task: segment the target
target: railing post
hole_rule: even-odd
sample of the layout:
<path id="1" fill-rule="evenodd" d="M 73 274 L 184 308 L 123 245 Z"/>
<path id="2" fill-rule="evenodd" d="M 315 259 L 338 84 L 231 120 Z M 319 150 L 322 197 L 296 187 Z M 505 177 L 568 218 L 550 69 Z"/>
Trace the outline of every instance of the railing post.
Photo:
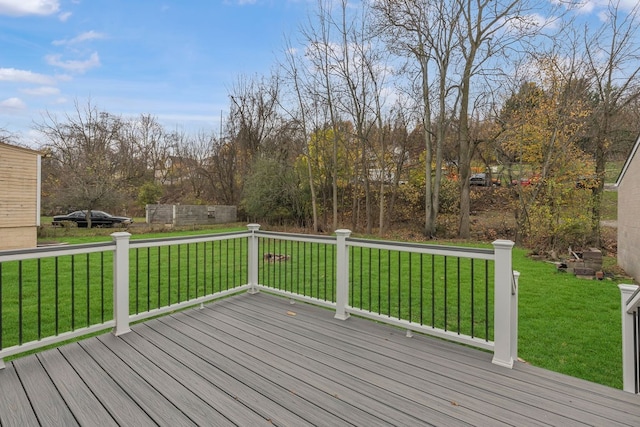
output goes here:
<path id="1" fill-rule="evenodd" d="M 513 270 L 513 285 L 511 301 L 511 346 L 510 345 L 513 361 L 516 361 L 518 356 L 518 300 L 519 286 L 518 288 L 520 272 Z"/>
<path id="2" fill-rule="evenodd" d="M 115 232 L 110 235 L 115 242 L 115 250 L 113 258 L 113 305 L 115 325 L 112 333 L 117 336 L 127 333 L 131 331 L 129 324 L 129 241 L 131 234 L 127 232 Z"/>
<path id="3" fill-rule="evenodd" d="M 349 286 L 349 253 L 346 240 L 350 235 L 352 231 L 345 229 L 340 229 L 335 231 L 337 240 L 336 241 L 337 246 L 336 255 L 336 313 L 334 317 L 341 320 L 345 320 L 349 318 L 349 313 L 347 313 L 346 308 L 348 306 Z"/>
<path id="4" fill-rule="evenodd" d="M 259 239 L 255 232 L 259 230 L 260 226 L 259 224 L 248 224 L 247 227 L 251 233 L 248 243 L 248 279 L 250 287 L 247 293 L 254 294 L 260 292 L 257 288 L 258 280 L 258 256 L 259 250 L 258 243 Z"/>
<path id="5" fill-rule="evenodd" d="M 512 267 L 512 250 L 514 242 L 507 240 L 497 240 L 493 242 L 495 256 L 494 320 L 494 354 L 492 363 L 509 368 L 513 368 L 513 364 L 517 357 L 517 293 L 517 282 Z"/>
<path id="6" fill-rule="evenodd" d="M 619 287 L 621 294 L 622 330 L 622 360 L 623 390 L 632 393 L 637 393 L 636 374 L 637 362 L 634 343 L 634 317 L 633 313 L 628 313 L 627 306 L 628 301 L 637 289 L 637 286 L 633 285 L 620 284 Z"/>

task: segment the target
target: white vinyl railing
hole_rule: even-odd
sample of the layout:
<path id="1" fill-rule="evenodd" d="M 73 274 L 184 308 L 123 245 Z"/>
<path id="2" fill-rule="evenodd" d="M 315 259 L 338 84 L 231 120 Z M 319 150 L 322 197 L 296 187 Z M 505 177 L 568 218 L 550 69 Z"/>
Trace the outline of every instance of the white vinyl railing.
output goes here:
<path id="1" fill-rule="evenodd" d="M 637 394 L 640 393 L 640 287 L 633 285 L 620 284 L 619 288 L 621 292 L 622 330 L 622 347 L 623 381 L 623 390 L 628 392 Z"/>
<path id="2" fill-rule="evenodd" d="M 376 240 L 350 238 L 351 230 L 337 230 L 335 238 L 329 239 L 319 236 L 261 232 L 257 223 L 248 226 L 253 234 L 248 252 L 254 261 L 260 259 L 260 254 L 268 254 L 272 261 L 261 268 L 259 262 L 251 262 L 249 268 L 249 282 L 252 292 L 263 290 L 298 300 L 329 307 L 335 309 L 335 319 L 346 320 L 353 314 L 407 329 L 408 336 L 414 331 L 428 334 L 493 351 L 493 363 L 510 368 L 517 359 L 518 273 L 512 270 L 512 254 L 513 242 L 504 240 L 493 241 L 493 249 L 481 249 L 404 243 Z M 487 305 L 485 322 L 493 329 L 482 338 L 463 333 L 460 329 L 448 330 L 446 315 L 441 327 L 415 320 L 407 312 L 413 304 L 400 294 L 415 293 L 416 282 L 426 278 L 421 276 L 408 285 L 403 285 L 412 265 L 422 263 L 423 255 L 455 260 L 467 259 L 470 263 L 476 260 L 493 262 L 493 270 L 488 274 L 494 279 L 486 293 Z M 386 285 L 388 292 L 398 296 L 397 315 L 391 312 L 389 300 L 385 314 L 370 307 L 357 306 L 358 298 L 362 301 L 363 295 L 354 290 L 357 279 L 353 271 L 355 266 L 361 267 L 367 261 L 352 259 L 356 250 L 361 255 L 365 250 L 369 257 L 368 272 L 359 275 L 370 277 L 376 266 L 370 265 L 371 253 L 384 265 L 376 267 L 388 272 L 395 268 L 394 274 L 401 276 L 395 280 L 391 277 Z M 297 242 L 309 247 L 313 255 L 304 257 L 323 264 L 330 264 L 332 277 L 330 284 L 319 284 L 314 296 L 313 287 L 300 291 L 287 275 L 287 263 L 295 263 L 294 258 L 302 252 L 298 246 L 288 246 L 287 242 Z M 334 255 L 323 257 L 322 246 L 329 246 Z M 381 260 L 380 250 L 390 258 L 397 257 L 398 261 Z M 421 302 L 419 310 L 434 311 L 434 307 L 429 307 Z M 458 283 L 454 293 L 470 283 Z M 374 271 L 378 283 L 386 279 Z M 322 298 L 322 287 L 331 298 Z M 445 313 L 448 302 L 446 296 L 443 302 Z M 315 279 L 308 279 L 304 282 L 314 281 L 323 274 L 318 273 Z M 274 275 L 278 280 L 271 280 L 271 273 L 275 269 Z M 453 310 L 462 311 L 459 303 Z M 415 254 L 414 263 L 408 257 Z M 304 267 L 297 263 L 297 271 Z M 271 240 L 285 243 L 281 246 Z M 263 247 L 274 249 L 273 253 Z M 448 285 L 440 281 L 439 286 Z M 333 287 L 327 292 L 326 286 Z M 444 272 L 446 283 L 446 266 Z M 488 335 L 494 336 L 492 341 Z"/>
<path id="3" fill-rule="evenodd" d="M 512 241 L 493 241 L 493 249 L 478 249 L 351 238 L 350 230 L 337 230 L 334 237 L 260 231 L 258 224 L 250 224 L 245 232 L 163 239 L 131 240 L 127 232 L 112 233 L 113 243 L 0 252 L 0 332 L 0 367 L 4 358 L 109 328 L 117 335 L 129 333 L 131 323 L 240 292 L 268 292 L 335 309 L 335 318 L 347 321 L 350 315 L 358 315 L 406 329 L 409 337 L 412 331 L 429 334 L 493 351 L 493 363 L 510 369 L 517 358 L 517 323 L 518 273 L 512 270 Z M 70 302 L 71 309 L 84 322 L 72 321 L 70 327 L 58 329 L 59 304 L 67 304 L 57 291 L 69 287 L 82 302 Z M 48 306 L 43 295 L 53 292 L 54 282 L 56 291 L 55 308 Z M 55 258 L 55 275 L 39 265 Z M 93 303 L 99 281 L 104 295 L 100 303 Z M 101 268 L 96 269 L 89 254 L 99 252 Z M 59 272 L 59 265 L 72 265 L 71 273 Z M 10 304 L 16 296 L 23 296 L 18 309 Z M 54 310 L 56 330 L 47 327 Z M 27 260 L 37 260 L 37 268 L 26 264 Z M 36 327 L 29 321 L 38 322 L 36 335 L 32 330 Z"/>

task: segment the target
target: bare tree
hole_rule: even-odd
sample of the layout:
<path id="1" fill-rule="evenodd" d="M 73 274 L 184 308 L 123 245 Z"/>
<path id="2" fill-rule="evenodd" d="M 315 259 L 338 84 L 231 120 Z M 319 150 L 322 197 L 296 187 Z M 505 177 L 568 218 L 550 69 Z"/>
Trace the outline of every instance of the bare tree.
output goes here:
<path id="1" fill-rule="evenodd" d="M 421 110 L 420 118 L 422 124 L 426 156 L 425 161 L 425 235 L 433 237 L 436 231 L 436 224 L 439 207 L 439 194 L 442 176 L 443 146 L 448 129 L 449 111 L 452 107 L 450 98 L 454 88 L 449 74 L 454 50 L 458 43 L 456 31 L 457 19 L 460 13 L 459 6 L 456 2 L 432 2 L 425 0 L 385 0 L 374 3 L 378 17 L 377 26 L 384 32 L 387 44 L 394 53 L 414 61 L 407 64 L 406 68 L 412 81 L 417 81 L 416 93 Z"/>
<path id="2" fill-rule="evenodd" d="M 8 144 L 14 143 L 14 138 L 12 134 L 5 129 L 1 128 L 0 129 L 0 142 Z"/>
<path id="3" fill-rule="evenodd" d="M 121 131 L 123 123 L 120 117 L 98 110 L 90 101 L 82 107 L 76 100 L 74 113 L 65 115 L 64 120 L 60 120 L 54 115 L 47 112 L 36 128 L 45 138 L 45 149 L 51 154 L 52 160 L 57 163 L 59 174 L 56 178 L 58 186 L 58 203 L 69 207 L 87 210 L 87 220 L 90 228 L 90 211 L 102 206 L 113 205 L 123 196 L 123 188 L 129 178 L 123 173 L 126 156 L 120 154 L 122 147 Z"/>
<path id="4" fill-rule="evenodd" d="M 231 127 L 227 130 L 239 144 L 240 150 L 246 158 L 247 167 L 250 167 L 254 155 L 258 153 L 265 154 L 274 154 L 281 148 L 275 142 L 275 135 L 280 124 L 277 108 L 280 89 L 279 76 L 273 75 L 268 78 L 252 78 L 240 77 L 234 86 L 230 95 L 231 105 L 230 117 L 228 123 Z"/>
<path id="5" fill-rule="evenodd" d="M 387 210 L 387 214 L 390 218 L 394 218 L 396 202 L 401 182 L 408 180 L 408 174 L 407 165 L 411 151 L 411 139 L 408 131 L 409 127 L 409 114 L 407 114 L 408 109 L 403 104 L 403 100 L 399 99 L 391 113 L 388 128 L 388 137 L 390 141 L 389 147 L 391 152 L 389 158 L 389 169 L 393 178 L 393 184 Z"/>
<path id="6" fill-rule="evenodd" d="M 175 142 L 175 155 L 174 159 L 175 167 L 178 171 L 181 185 L 179 186 L 180 196 L 182 200 L 186 200 L 192 203 L 201 203 L 207 199 L 206 193 L 207 181 L 204 171 L 210 156 L 212 135 L 208 134 L 204 132 L 200 132 L 194 136 L 187 135 L 183 132 L 175 132 L 172 134 Z"/>
<path id="7" fill-rule="evenodd" d="M 285 59 L 281 66 L 289 83 L 292 90 L 293 101 L 291 103 L 294 107 L 288 108 L 280 105 L 298 125 L 302 137 L 304 141 L 302 153 L 306 161 L 308 183 L 311 195 L 312 213 L 312 228 L 314 232 L 319 232 L 318 215 L 318 204 L 312 163 L 314 162 L 309 145 L 311 138 L 312 129 L 319 127 L 316 120 L 314 123 L 313 117 L 317 117 L 316 110 L 313 106 L 313 91 L 309 86 L 310 78 L 304 65 L 300 59 L 296 49 L 294 49 L 290 42 L 287 42 L 285 53 Z"/>
<path id="8" fill-rule="evenodd" d="M 382 137 L 382 115 L 383 95 L 386 66 L 381 48 L 374 37 L 372 37 L 366 23 L 370 20 L 368 7 L 363 3 L 363 8 L 355 13 L 346 0 L 340 0 L 337 20 L 327 17 L 336 29 L 338 39 L 336 43 L 339 47 L 333 50 L 336 55 L 332 63 L 335 76 L 339 83 L 338 107 L 342 110 L 342 116 L 349 118 L 353 125 L 358 148 L 357 153 L 359 166 L 359 176 L 364 188 L 365 206 L 365 221 L 366 233 L 371 234 L 373 222 L 372 179 L 379 181 L 379 231 L 384 231 L 384 185 L 387 175 L 384 161 L 385 141 Z M 376 176 L 372 176 L 372 171 L 377 171 Z"/>
<path id="9" fill-rule="evenodd" d="M 140 157 L 143 170 L 148 174 L 147 179 L 157 182 L 162 185 L 167 181 L 169 169 L 167 163 L 168 159 L 173 153 L 171 145 L 173 142 L 168 133 L 155 117 L 149 114 L 142 114 L 138 117 L 130 120 L 125 129 L 126 135 L 130 141 L 131 146 L 135 148 L 136 152 L 134 154 Z"/>
<path id="10" fill-rule="evenodd" d="M 280 79 L 276 74 L 266 78 L 256 77 L 252 78 L 240 77 L 232 90 L 230 97 L 231 103 L 229 117 L 226 123 L 225 143 L 234 145 L 233 149 L 227 151 L 234 154 L 236 163 L 234 167 L 237 173 L 234 179 L 238 182 L 232 188 L 236 188 L 240 191 L 232 197 L 237 201 L 241 200 L 244 183 L 244 179 L 249 176 L 255 160 L 262 156 L 281 159 L 290 155 L 289 141 L 282 137 L 286 132 L 278 109 L 280 92 Z"/>
<path id="11" fill-rule="evenodd" d="M 238 178 L 238 149 L 237 145 L 227 139 L 220 139 L 212 138 L 209 156 L 203 172 L 207 179 L 208 185 L 211 190 L 211 200 L 217 203 L 228 205 L 239 205 L 241 196 L 240 185 Z"/>
<path id="12" fill-rule="evenodd" d="M 477 77 L 498 73 L 497 64 L 491 64 L 492 60 L 498 58 L 502 61 L 502 67 L 506 66 L 507 57 L 517 58 L 519 43 L 539 33 L 540 27 L 529 18 L 536 9 L 534 4 L 537 0 L 455 0 L 460 12 L 456 29 L 459 39 L 459 49 L 462 59 L 458 85 L 459 90 L 458 129 L 457 136 L 459 147 L 459 163 L 461 194 L 459 236 L 467 239 L 470 234 L 470 182 L 471 162 L 477 143 L 471 137 L 471 118 L 474 101 L 490 94 L 490 87 L 484 86 L 485 90 L 474 90 L 473 85 Z M 490 82 L 485 78 L 484 83 Z"/>
<path id="13" fill-rule="evenodd" d="M 469 212 L 470 204 L 469 181 L 472 157 L 477 143 L 472 137 L 471 131 L 474 106 L 491 92 L 486 76 L 498 72 L 497 60 L 501 61 L 504 70 L 508 57 L 518 55 L 513 47 L 525 37 L 534 33 L 537 28 L 528 16 L 534 9 L 532 0 L 447 0 L 435 3 L 424 0 L 382 1 L 374 3 L 379 17 L 379 23 L 385 31 L 388 43 L 394 51 L 402 56 L 414 58 L 418 65 L 417 79 L 420 87 L 426 154 L 426 174 L 425 233 L 433 236 L 437 216 L 442 163 L 442 148 L 450 129 L 451 112 L 456 112 L 456 138 L 458 142 L 458 164 L 461 193 L 459 235 L 465 238 L 469 236 Z M 431 167 L 435 158 L 435 172 Z M 476 80 L 482 76 L 481 83 Z"/>
<path id="14" fill-rule="evenodd" d="M 338 226 L 338 148 L 340 141 L 340 126 L 341 120 L 335 99 L 338 85 L 333 74 L 334 59 L 336 55 L 335 48 L 332 37 L 331 0 L 318 0 L 317 24 L 310 23 L 307 27 L 302 29 L 302 35 L 306 42 L 306 54 L 312 68 L 311 76 L 314 80 L 310 83 L 316 88 L 315 94 L 322 103 L 321 107 L 327 114 L 332 131 L 332 156 L 331 160 L 332 174 L 332 221 L 334 231 Z"/>
<path id="15" fill-rule="evenodd" d="M 129 178 L 122 173 L 122 163 L 124 159 L 118 152 L 121 142 L 122 121 L 120 117 L 98 110 L 90 101 L 83 107 L 76 101 L 74 113 L 65 115 L 65 120 L 61 121 L 54 114 L 46 113 L 42 123 L 36 125 L 36 129 L 45 137 L 45 149 L 49 151 L 53 160 L 59 165 L 60 174 L 57 178 L 59 186 L 58 202 L 69 207 L 87 209 L 87 223 L 91 226 L 90 211 L 104 205 L 113 205 L 123 194 L 123 186 Z"/>
<path id="16" fill-rule="evenodd" d="M 621 0 L 611 0 L 605 10 L 603 23 L 593 34 L 586 27 L 584 36 L 585 55 L 593 83 L 593 89 L 598 100 L 593 122 L 595 126 L 593 150 L 596 167 L 597 185 L 593 187 L 592 194 L 593 207 L 592 214 L 593 243 L 599 246 L 601 238 L 600 230 L 601 207 L 606 165 L 612 144 L 614 128 L 614 118 L 640 97 L 640 42 L 638 38 L 640 23 L 640 3 L 635 3 L 630 10 L 623 9 Z"/>

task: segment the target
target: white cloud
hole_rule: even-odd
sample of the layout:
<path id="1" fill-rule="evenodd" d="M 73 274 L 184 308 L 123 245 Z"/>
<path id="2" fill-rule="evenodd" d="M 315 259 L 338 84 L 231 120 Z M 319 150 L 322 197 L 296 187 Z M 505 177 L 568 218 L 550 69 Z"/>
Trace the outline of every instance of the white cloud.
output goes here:
<path id="1" fill-rule="evenodd" d="M 581 14 L 600 14 L 602 9 L 607 9 L 610 5 L 610 0 L 584 0 L 576 2 L 566 2 L 559 0 L 553 0 L 552 3 L 562 5 Z M 638 5 L 637 0 L 619 0 L 618 6 L 619 10 L 630 12 Z"/>
<path id="2" fill-rule="evenodd" d="M 59 0 L 0 0 L 0 15 L 20 16 L 31 15 L 50 15 L 58 12 L 60 7 Z"/>
<path id="3" fill-rule="evenodd" d="M 0 81 L 17 82 L 38 84 L 45 85 L 50 85 L 55 83 L 55 79 L 49 76 L 25 70 L 20 70 L 12 68 L 0 68 Z"/>
<path id="4" fill-rule="evenodd" d="M 47 86 L 43 86 L 35 88 L 31 88 L 20 90 L 24 93 L 35 96 L 52 96 L 57 95 L 61 92 L 57 87 Z"/>
<path id="5" fill-rule="evenodd" d="M 537 13 L 528 16 L 528 18 L 535 26 L 539 28 L 554 29 L 559 29 L 559 21 L 556 16 L 547 17 Z"/>
<path id="6" fill-rule="evenodd" d="M 30 129 L 26 131 L 25 138 L 30 141 L 36 141 L 43 136 L 42 135 L 38 130 L 32 129 Z"/>
<path id="7" fill-rule="evenodd" d="M 620 3 L 621 8 L 622 8 L 629 11 L 633 10 L 637 5 L 637 0 L 621 0 Z"/>
<path id="8" fill-rule="evenodd" d="M 16 97 L 12 97 L 0 102 L 0 109 L 15 110 L 22 110 L 26 109 L 26 104 L 20 99 Z"/>
<path id="9" fill-rule="evenodd" d="M 91 40 L 100 39 L 104 39 L 105 35 L 92 30 L 87 32 L 82 33 L 75 37 L 70 39 L 56 40 L 51 43 L 54 45 L 70 45 L 80 43 Z"/>
<path id="10" fill-rule="evenodd" d="M 508 27 L 519 32 L 527 32 L 533 29 L 542 29 L 553 30 L 559 28 L 559 19 L 555 16 L 547 16 L 537 13 L 533 13 L 528 15 L 523 15 L 516 19 L 508 20 Z"/>
<path id="11" fill-rule="evenodd" d="M 66 22 L 72 15 L 72 13 L 70 12 L 63 12 L 58 15 L 58 19 L 62 22 Z"/>
<path id="12" fill-rule="evenodd" d="M 597 14 L 599 21 L 604 23 L 610 21 L 610 16 L 606 11 L 602 10 L 597 13 Z"/>
<path id="13" fill-rule="evenodd" d="M 61 55 L 49 55 L 45 56 L 45 61 L 49 64 L 77 74 L 82 74 L 89 70 L 89 69 L 97 67 L 101 65 L 99 57 L 96 51 L 95 53 L 94 51 L 88 59 L 83 61 L 79 60 L 62 60 Z"/>
<path id="14" fill-rule="evenodd" d="M 593 12 L 597 7 L 598 6 L 597 1 L 593 1 L 589 0 L 576 4 L 575 9 L 580 13 L 585 14 L 589 14 Z"/>

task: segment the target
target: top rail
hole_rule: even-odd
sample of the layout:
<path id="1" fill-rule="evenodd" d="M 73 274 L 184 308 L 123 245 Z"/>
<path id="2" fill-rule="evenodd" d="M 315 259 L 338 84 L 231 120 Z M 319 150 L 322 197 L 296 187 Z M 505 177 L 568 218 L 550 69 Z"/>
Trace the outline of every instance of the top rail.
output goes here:
<path id="1" fill-rule="evenodd" d="M 241 231 L 235 232 L 210 234 L 193 236 L 175 237 L 164 238 L 144 239 L 130 240 L 130 248 L 139 248 L 154 247 L 174 245 L 199 243 L 206 242 L 225 240 L 232 238 L 243 238 L 251 236 L 251 232 L 247 231 Z"/>
<path id="2" fill-rule="evenodd" d="M 388 242 L 376 240 L 353 238 L 347 238 L 347 244 L 356 247 L 362 247 L 387 250 L 401 250 L 407 252 L 459 257 L 468 258 L 491 260 L 495 259 L 495 252 L 493 249 L 471 248 L 457 247 L 441 245 L 433 245 L 416 243 L 398 242 Z"/>
<path id="3" fill-rule="evenodd" d="M 95 243 L 74 245 L 70 246 L 64 245 L 41 247 L 30 249 L 12 250 L 0 251 L 0 262 L 14 261 L 34 259 L 70 255 L 84 254 L 97 252 L 114 251 L 115 247 L 114 242 L 104 242 L 100 243 Z"/>
<path id="4" fill-rule="evenodd" d="M 306 242 L 310 242 L 314 243 L 316 242 L 328 244 L 336 244 L 336 238 L 332 236 L 322 236 L 306 234 L 285 233 L 277 232 L 260 231 L 256 231 L 254 235 L 261 237 L 274 238 L 274 239 L 291 241 Z"/>
<path id="5" fill-rule="evenodd" d="M 635 290 L 629 297 L 624 304 L 625 305 L 625 309 L 628 314 L 632 314 L 640 308 L 640 287 L 637 287 Z"/>

